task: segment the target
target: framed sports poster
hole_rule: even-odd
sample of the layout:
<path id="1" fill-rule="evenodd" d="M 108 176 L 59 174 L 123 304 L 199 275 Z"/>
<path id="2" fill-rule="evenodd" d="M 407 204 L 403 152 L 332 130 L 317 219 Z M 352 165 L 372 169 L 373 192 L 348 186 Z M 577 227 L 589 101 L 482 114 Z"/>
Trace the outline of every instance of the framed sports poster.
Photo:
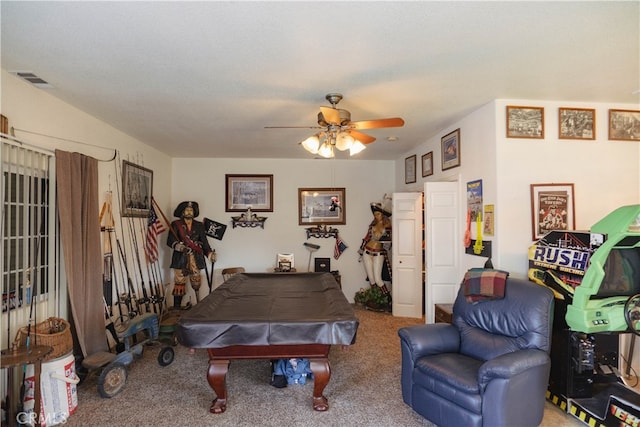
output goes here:
<path id="1" fill-rule="evenodd" d="M 550 231 L 557 230 L 573 230 L 575 226 L 574 193 L 574 185 L 571 183 L 558 184 L 553 183 L 549 184 L 530 184 L 531 196 L 532 224 L 532 236 L 533 240 L 539 240 Z"/>

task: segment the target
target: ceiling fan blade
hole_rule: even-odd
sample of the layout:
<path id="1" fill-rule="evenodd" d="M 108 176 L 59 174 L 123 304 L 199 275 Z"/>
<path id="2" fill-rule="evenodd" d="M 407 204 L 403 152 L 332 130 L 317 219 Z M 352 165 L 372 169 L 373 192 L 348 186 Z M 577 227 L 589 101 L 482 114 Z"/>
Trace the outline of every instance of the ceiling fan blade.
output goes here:
<path id="1" fill-rule="evenodd" d="M 348 130 L 349 134 L 357 140 L 366 145 L 373 142 L 377 139 L 376 138 L 366 134 L 356 131 L 352 130 Z"/>
<path id="2" fill-rule="evenodd" d="M 338 109 L 331 108 L 329 107 L 325 107 L 321 106 L 320 109 L 325 121 L 329 124 L 335 125 L 339 125 L 341 121 L 340 118 L 340 113 Z"/>
<path id="3" fill-rule="evenodd" d="M 263 128 L 268 129 L 324 129 L 324 127 L 316 126 L 266 126 Z"/>
<path id="4" fill-rule="evenodd" d="M 404 120 L 400 118 L 388 118 L 386 119 L 370 120 L 350 122 L 349 127 L 355 129 L 368 129 L 381 128 L 396 127 L 400 127 L 404 125 Z"/>

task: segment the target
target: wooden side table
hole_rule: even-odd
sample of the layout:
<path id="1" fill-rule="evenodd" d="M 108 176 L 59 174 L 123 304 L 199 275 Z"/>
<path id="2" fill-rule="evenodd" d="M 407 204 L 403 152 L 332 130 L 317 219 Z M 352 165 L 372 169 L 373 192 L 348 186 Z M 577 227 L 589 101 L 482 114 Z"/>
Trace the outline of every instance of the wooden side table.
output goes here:
<path id="1" fill-rule="evenodd" d="M 453 304 L 435 304 L 435 311 L 434 315 L 435 319 L 435 323 L 452 323 L 452 316 Z"/>
<path id="2" fill-rule="evenodd" d="M 8 369 L 7 378 L 9 405 L 7 405 L 7 426 L 16 426 L 17 422 L 14 410 L 16 402 L 14 394 L 13 377 L 13 368 L 30 364 L 34 364 L 34 412 L 40 417 L 41 399 L 40 377 L 41 375 L 41 363 L 44 357 L 48 355 L 54 349 L 49 346 L 32 346 L 28 348 L 24 347 L 20 347 L 16 349 L 10 349 L 2 350 L 1 355 L 1 369 Z"/>

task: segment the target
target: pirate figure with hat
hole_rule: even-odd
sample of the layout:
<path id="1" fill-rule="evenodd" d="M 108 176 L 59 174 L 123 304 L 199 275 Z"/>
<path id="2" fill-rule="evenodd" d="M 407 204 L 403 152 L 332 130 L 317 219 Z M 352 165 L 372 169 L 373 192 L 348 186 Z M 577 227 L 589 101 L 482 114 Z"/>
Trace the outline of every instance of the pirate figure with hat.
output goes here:
<path id="1" fill-rule="evenodd" d="M 174 300 L 174 307 L 180 308 L 182 304 L 182 299 L 186 292 L 186 284 L 188 278 L 196 296 L 197 301 L 201 284 L 201 270 L 206 268 L 205 256 L 213 263 L 216 259 L 216 253 L 211 248 L 207 240 L 204 224 L 194 219 L 199 215 L 198 203 L 193 201 L 184 201 L 179 204 L 174 212 L 174 216 L 179 218 L 171 223 L 172 232 L 168 234 L 167 244 L 173 251 L 170 268 L 174 270 L 174 285 L 172 293 Z"/>
<path id="2" fill-rule="evenodd" d="M 390 306 L 391 302 L 391 294 L 384 281 L 391 281 L 391 268 L 389 252 L 391 245 L 391 210 L 381 203 L 371 203 L 370 207 L 374 217 L 369 226 L 360 248 L 358 252 L 363 259 L 366 275 L 371 287 L 378 286 L 384 295 L 386 295 Z"/>

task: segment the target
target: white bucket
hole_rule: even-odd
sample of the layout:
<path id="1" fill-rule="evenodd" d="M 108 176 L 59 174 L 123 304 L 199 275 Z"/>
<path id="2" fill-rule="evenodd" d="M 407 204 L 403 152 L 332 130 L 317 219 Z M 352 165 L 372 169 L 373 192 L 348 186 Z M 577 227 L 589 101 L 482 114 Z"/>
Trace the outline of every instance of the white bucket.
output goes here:
<path id="1" fill-rule="evenodd" d="M 38 420 L 34 413 L 35 398 L 34 393 L 34 383 L 35 377 L 33 364 L 27 366 L 24 384 L 25 388 L 24 401 L 24 417 L 28 424 L 35 424 L 39 421 L 42 427 L 64 424 L 76 410 L 78 406 L 77 384 L 80 380 L 75 371 L 75 361 L 72 352 L 64 356 L 42 363 L 40 380 L 41 400 L 40 416 Z"/>

